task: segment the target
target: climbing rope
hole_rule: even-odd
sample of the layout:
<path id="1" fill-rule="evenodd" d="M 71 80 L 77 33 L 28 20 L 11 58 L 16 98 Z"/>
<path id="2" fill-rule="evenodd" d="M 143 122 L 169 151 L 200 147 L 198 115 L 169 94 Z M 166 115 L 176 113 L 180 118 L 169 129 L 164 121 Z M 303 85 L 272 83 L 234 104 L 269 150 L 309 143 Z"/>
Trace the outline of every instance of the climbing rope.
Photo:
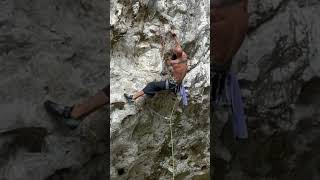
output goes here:
<path id="1" fill-rule="evenodd" d="M 147 107 L 148 110 L 155 114 L 164 119 L 169 120 L 169 117 L 167 117 L 161 114 L 156 112 L 156 111 L 149 107 Z M 168 123 L 168 125 L 169 125 L 169 124 Z"/>
<path id="2" fill-rule="evenodd" d="M 160 114 L 156 112 L 150 108 L 147 108 L 150 110 L 155 114 L 162 118 L 166 119 L 167 120 L 169 119 L 170 138 L 171 144 L 171 151 L 172 167 L 172 180 L 174 180 L 175 174 L 175 166 L 174 151 L 175 151 L 174 146 L 173 140 L 174 140 L 172 124 L 172 118 L 174 110 L 176 107 L 178 100 L 178 99 L 177 97 L 174 103 L 173 107 L 171 111 L 170 117 L 167 117 Z"/>
<path id="3" fill-rule="evenodd" d="M 169 119 L 170 138 L 171 144 L 171 150 L 172 168 L 172 180 L 176 179 L 175 178 L 175 162 L 174 153 L 175 149 L 174 148 L 174 144 L 173 140 L 174 140 L 172 124 L 172 119 L 173 113 L 176 107 L 177 101 L 178 103 L 178 99 L 177 96 L 175 101 L 169 118 L 162 115 L 152 110 L 153 112 L 154 113 L 163 118 L 167 120 Z M 159 28 L 160 44 L 161 44 L 160 55 L 166 66 L 166 61 L 164 55 L 165 45 L 165 41 L 162 35 L 160 27 Z M 170 78 L 173 78 L 171 75 Z"/>
<path id="4" fill-rule="evenodd" d="M 174 140 L 172 128 L 172 117 L 177 101 L 178 103 L 178 98 L 176 98 L 173 108 L 171 112 L 170 119 L 169 117 L 170 123 L 169 121 L 170 129 L 171 148 L 172 154 L 171 153 L 172 158 L 171 156 L 172 160 L 172 180 L 174 180 L 175 174 L 175 168 L 174 159 L 175 161 L 174 156 L 174 147 L 173 140 Z"/>

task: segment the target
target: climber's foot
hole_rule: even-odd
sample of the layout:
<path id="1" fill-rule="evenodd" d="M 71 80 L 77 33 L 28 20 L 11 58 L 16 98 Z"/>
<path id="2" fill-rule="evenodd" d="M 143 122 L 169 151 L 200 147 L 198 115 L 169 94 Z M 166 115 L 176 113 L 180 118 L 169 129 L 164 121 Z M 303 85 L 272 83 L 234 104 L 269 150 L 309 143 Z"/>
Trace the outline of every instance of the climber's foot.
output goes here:
<path id="1" fill-rule="evenodd" d="M 63 119 L 63 121 L 69 128 L 74 129 L 78 127 L 80 123 L 80 121 L 71 117 L 71 112 L 73 107 L 66 106 L 60 105 L 56 103 L 49 100 L 48 100 L 44 102 L 45 109 L 51 114 L 55 116 Z"/>
<path id="2" fill-rule="evenodd" d="M 128 103 L 130 104 L 134 103 L 133 95 L 129 95 L 125 93 L 124 94 L 124 95 Z"/>

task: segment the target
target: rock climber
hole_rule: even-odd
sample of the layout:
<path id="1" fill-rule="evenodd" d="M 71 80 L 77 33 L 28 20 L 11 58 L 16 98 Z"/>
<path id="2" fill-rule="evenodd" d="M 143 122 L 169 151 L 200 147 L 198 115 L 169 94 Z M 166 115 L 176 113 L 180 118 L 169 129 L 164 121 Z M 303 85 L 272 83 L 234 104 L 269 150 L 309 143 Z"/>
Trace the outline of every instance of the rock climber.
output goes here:
<path id="1" fill-rule="evenodd" d="M 73 106 L 67 106 L 55 103 L 55 102 L 48 100 L 45 101 L 44 104 L 45 109 L 51 114 L 62 119 L 62 120 L 69 128 L 74 129 L 79 126 L 80 122 L 81 124 L 81 119 L 100 108 L 107 104 L 109 102 L 110 86 L 108 85 L 94 95 L 88 98 L 84 101 L 80 103 L 72 105 Z"/>
<path id="2" fill-rule="evenodd" d="M 176 34 L 172 31 L 170 31 L 173 37 L 175 42 L 175 46 L 172 50 L 173 54 L 172 57 L 166 60 L 166 65 L 170 66 L 172 67 L 172 71 L 173 77 L 166 80 L 161 81 L 157 81 L 151 82 L 146 85 L 144 89 L 132 95 L 124 94 L 125 97 L 129 103 L 133 102 L 138 98 L 146 94 L 152 97 L 153 96 L 158 92 L 164 90 L 168 90 L 172 92 L 177 93 L 179 90 L 182 95 L 183 104 L 186 105 L 186 95 L 185 90 L 182 84 L 182 82 L 187 72 L 188 68 L 188 57 L 186 53 L 182 48 L 180 44 Z"/>
<path id="3" fill-rule="evenodd" d="M 232 112 L 230 116 L 233 117 L 233 122 L 232 120 L 234 135 L 236 138 L 245 139 L 248 137 L 247 129 L 242 101 L 238 81 L 235 76 L 230 70 L 231 63 L 234 56 L 240 47 L 246 35 L 248 27 L 248 14 L 247 10 L 248 0 L 211 0 L 211 42 L 212 46 L 211 53 L 212 51 L 211 72 L 211 106 L 213 114 L 222 109 L 226 112 Z M 214 123 L 217 128 L 216 131 L 220 131 L 224 127 L 218 127 L 223 125 L 222 121 L 218 121 Z M 229 118 L 221 118 L 225 120 Z M 216 121 L 216 118 L 212 118 Z"/>

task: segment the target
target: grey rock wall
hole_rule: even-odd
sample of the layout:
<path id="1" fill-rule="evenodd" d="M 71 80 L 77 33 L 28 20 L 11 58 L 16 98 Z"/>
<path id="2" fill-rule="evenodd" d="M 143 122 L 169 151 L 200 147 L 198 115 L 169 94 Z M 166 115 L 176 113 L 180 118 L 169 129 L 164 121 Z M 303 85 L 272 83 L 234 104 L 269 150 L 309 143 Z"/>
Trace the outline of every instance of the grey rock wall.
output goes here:
<path id="1" fill-rule="evenodd" d="M 248 36 L 235 59 L 234 70 L 238 73 L 246 106 L 250 138 L 245 142 L 233 141 L 226 130 L 220 134 L 226 148 L 225 153 L 230 154 L 232 159 L 217 159 L 216 166 L 217 179 L 257 180 L 268 179 L 284 180 L 319 179 L 320 171 L 319 166 L 320 118 L 319 97 L 320 89 L 319 58 L 320 2 L 316 0 L 303 1 L 295 0 L 277 0 L 267 1 L 258 0 L 249 2 L 250 20 L 250 30 Z"/>
<path id="2" fill-rule="evenodd" d="M 175 168 L 176 179 L 199 179 L 204 178 L 208 179 L 209 169 L 209 77 L 209 42 L 210 36 L 209 15 L 209 0 L 197 1 L 169 1 L 163 0 L 155 1 L 151 0 L 135 1 L 111 0 L 111 46 L 112 46 L 110 79 L 111 101 L 111 179 L 130 179 L 134 180 L 145 179 L 171 179 L 172 173 L 171 145 L 170 140 L 169 121 L 162 116 L 169 117 L 174 106 L 175 96 L 166 92 L 161 93 L 152 98 L 144 97 L 133 105 L 128 105 L 122 93 L 133 93 L 139 91 L 149 82 L 167 78 L 160 75 L 164 67 L 162 62 L 160 36 L 165 38 L 164 57 L 174 44 L 169 31 L 172 27 L 175 31 L 190 60 L 190 69 L 184 81 L 190 92 L 189 106 L 183 109 L 180 103 L 174 109 L 173 118 L 173 124 Z"/>
<path id="3" fill-rule="evenodd" d="M 13 1 L 5 0 L 0 2 L 0 141 L 0 179 L 16 180 L 91 179 L 105 179 L 107 172 L 105 159 L 107 148 L 103 141 L 108 137 L 104 128 L 107 117 L 106 108 L 88 117 L 77 131 L 71 131 L 47 115 L 42 106 L 43 101 L 48 98 L 67 104 L 75 103 L 92 94 L 106 84 L 106 50 L 108 44 L 105 13 L 107 9 L 103 1 Z M 175 23 L 175 29 L 184 47 L 192 60 L 191 67 L 185 82 L 190 90 L 192 103 L 183 111 L 180 106 L 174 114 L 174 128 L 176 151 L 177 179 L 200 178 L 208 174 L 209 158 L 208 80 L 209 50 L 208 1 L 156 1 L 112 1 L 111 24 L 113 28 L 111 35 L 112 54 L 111 87 L 111 120 L 112 162 L 111 173 L 113 179 L 170 179 L 170 140 L 167 121 L 155 113 L 168 116 L 174 100 L 172 95 L 163 93 L 151 99 L 147 98 L 136 106 L 127 106 L 122 96 L 123 92 L 133 92 L 140 89 L 149 81 L 161 79 L 160 73 L 162 69 L 159 50 L 159 37 L 156 32 L 160 27 L 162 35 L 169 41 L 168 30 L 171 24 Z M 230 161 L 221 160 L 215 172 L 224 174 L 219 179 L 319 179 L 319 111 L 320 74 L 319 51 L 319 1 L 278 0 L 266 1 L 250 1 L 250 32 L 235 60 L 234 69 L 238 72 L 246 104 L 250 137 L 250 141 L 241 143 L 230 140 L 228 131 L 224 131 L 222 135 L 227 148 L 226 152 L 232 155 Z"/>
<path id="4" fill-rule="evenodd" d="M 107 81 L 106 75 L 107 53 L 107 25 L 106 16 L 108 8 L 105 1 L 82 1 L 74 0 L 70 1 L 26 0 L 2 0 L 0 4 L 0 180 L 29 180 L 80 179 L 84 180 L 93 179 L 105 179 L 108 172 L 105 161 L 107 148 L 105 142 L 107 136 L 105 128 L 108 117 L 105 109 L 98 112 L 85 119 L 80 128 L 74 131 L 70 131 L 65 126 L 49 116 L 45 111 L 42 104 L 47 98 L 65 104 L 71 104 L 79 102 L 84 98 L 93 94 L 105 85 Z"/>

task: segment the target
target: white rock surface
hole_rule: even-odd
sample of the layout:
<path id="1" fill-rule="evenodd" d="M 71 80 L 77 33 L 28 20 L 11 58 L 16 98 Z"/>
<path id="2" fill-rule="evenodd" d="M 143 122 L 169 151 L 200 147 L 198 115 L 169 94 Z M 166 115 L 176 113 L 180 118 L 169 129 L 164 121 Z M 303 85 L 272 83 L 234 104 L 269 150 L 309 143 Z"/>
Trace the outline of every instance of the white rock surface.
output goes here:
<path id="1" fill-rule="evenodd" d="M 190 68 L 184 82 L 190 91 L 189 106 L 182 110 L 180 103 L 173 114 L 174 126 L 173 125 L 176 166 L 176 177 L 182 179 L 208 175 L 209 165 L 209 94 L 209 61 L 210 57 L 209 48 L 210 35 L 209 16 L 209 0 L 195 1 L 184 1 L 180 0 L 172 1 L 161 0 L 157 1 L 148 0 L 138 1 L 132 1 L 112 0 L 111 23 L 112 27 L 111 38 L 112 45 L 110 82 L 111 96 L 111 150 L 112 166 L 111 171 L 112 179 L 169 179 L 171 175 L 171 148 L 168 121 L 160 116 L 169 116 L 174 103 L 174 95 L 166 93 L 161 93 L 153 98 L 144 98 L 134 105 L 127 105 L 122 93 L 133 93 L 143 89 L 148 82 L 167 78 L 160 75 L 163 69 L 163 63 L 160 48 L 160 34 L 165 40 L 165 55 L 175 43 L 169 32 L 172 27 L 180 40 L 182 45 L 189 57 L 190 63 Z"/>

